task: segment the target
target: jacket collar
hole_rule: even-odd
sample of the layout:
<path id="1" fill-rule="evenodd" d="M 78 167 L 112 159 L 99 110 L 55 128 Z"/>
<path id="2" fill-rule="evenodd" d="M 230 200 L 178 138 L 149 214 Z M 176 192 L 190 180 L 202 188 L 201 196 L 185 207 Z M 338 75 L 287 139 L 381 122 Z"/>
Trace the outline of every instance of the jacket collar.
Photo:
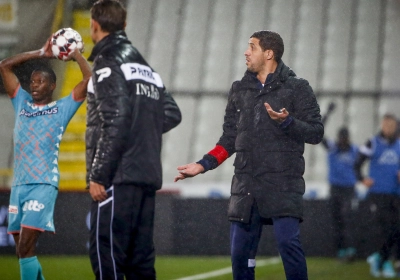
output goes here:
<path id="1" fill-rule="evenodd" d="M 94 61 L 94 60 L 98 54 L 102 52 L 105 48 L 119 41 L 123 40 L 127 40 L 127 36 L 125 32 L 123 30 L 119 30 L 106 36 L 95 45 L 93 49 L 91 54 L 88 59 L 90 61 Z"/>
<path id="2" fill-rule="evenodd" d="M 283 61 L 281 60 L 278 64 L 278 65 L 275 71 L 272 75 L 272 78 L 269 74 L 264 84 L 270 84 L 278 82 L 282 82 L 286 81 L 289 77 L 290 76 L 296 76 L 296 75 L 289 67 L 285 65 Z M 242 82 L 246 82 L 247 86 L 258 88 L 261 86 L 261 82 L 257 79 L 257 73 L 254 73 L 247 70 L 245 73 L 244 77 L 242 78 Z"/>

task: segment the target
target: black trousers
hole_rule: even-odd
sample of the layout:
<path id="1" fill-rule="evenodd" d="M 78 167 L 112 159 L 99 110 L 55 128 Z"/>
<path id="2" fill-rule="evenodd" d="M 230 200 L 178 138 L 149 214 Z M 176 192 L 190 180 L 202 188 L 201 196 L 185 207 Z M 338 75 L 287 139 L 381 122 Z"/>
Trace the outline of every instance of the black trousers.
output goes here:
<path id="1" fill-rule="evenodd" d="M 354 186 L 350 187 L 345 187 L 331 186 L 330 193 L 330 205 L 333 221 L 334 242 L 337 250 L 343 249 L 349 247 L 355 247 L 353 237 L 352 226 L 353 218 L 352 201 L 354 197 Z"/>
<path id="2" fill-rule="evenodd" d="M 255 280 L 256 255 L 258 246 L 261 235 L 264 222 L 260 216 L 256 205 L 253 205 L 249 224 L 232 221 L 230 231 L 230 240 L 232 268 L 233 276 L 234 280 Z M 306 260 L 305 255 L 300 240 L 300 231 L 299 226 L 300 222 L 298 218 L 288 217 L 273 217 L 273 228 L 279 251 L 283 264 L 287 280 L 308 280 Z"/>
<path id="3" fill-rule="evenodd" d="M 155 199 L 155 191 L 147 191 L 143 188 L 130 185 L 115 185 L 107 189 L 108 199 L 102 202 L 92 202 L 91 209 L 90 232 L 90 244 L 89 253 L 93 271 L 97 280 L 123 280 L 156 279 L 156 275 L 154 267 L 155 257 L 153 238 Z"/>
<path id="4" fill-rule="evenodd" d="M 372 193 L 368 195 L 368 200 L 372 217 L 374 222 L 377 226 L 380 239 L 378 244 L 382 244 L 379 249 L 379 253 L 381 257 L 381 266 L 384 261 L 388 260 L 391 254 L 393 249 L 395 249 L 396 259 L 400 260 L 400 212 L 399 197 L 394 194 L 376 194 Z"/>

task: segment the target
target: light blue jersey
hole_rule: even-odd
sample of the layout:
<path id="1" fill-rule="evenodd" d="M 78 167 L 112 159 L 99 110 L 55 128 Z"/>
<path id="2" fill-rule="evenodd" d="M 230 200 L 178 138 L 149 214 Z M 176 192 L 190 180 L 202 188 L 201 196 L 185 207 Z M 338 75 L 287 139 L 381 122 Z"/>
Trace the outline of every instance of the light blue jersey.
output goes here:
<path id="1" fill-rule="evenodd" d="M 30 94 L 19 86 L 15 95 L 11 100 L 15 111 L 14 144 L 14 169 L 13 186 L 32 184 L 50 184 L 58 188 L 59 181 L 58 156 L 61 139 L 67 125 L 83 101 L 74 101 L 72 93 L 66 97 L 43 106 L 35 105 Z"/>

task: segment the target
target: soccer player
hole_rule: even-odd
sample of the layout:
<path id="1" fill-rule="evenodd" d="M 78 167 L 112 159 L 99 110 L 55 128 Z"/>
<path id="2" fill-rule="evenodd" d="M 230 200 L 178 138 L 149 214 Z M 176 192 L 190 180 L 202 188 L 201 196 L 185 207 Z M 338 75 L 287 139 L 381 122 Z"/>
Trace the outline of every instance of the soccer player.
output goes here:
<path id="1" fill-rule="evenodd" d="M 272 223 L 287 279 L 292 280 L 304 280 L 308 277 L 305 257 L 299 237 L 299 225 L 303 217 L 303 196 L 305 189 L 303 176 L 305 165 L 303 155 L 305 143 L 316 144 L 322 140 L 324 130 L 321 120 L 320 110 L 311 87 L 306 80 L 297 77 L 293 71 L 281 60 L 284 50 L 283 40 L 278 33 L 270 31 L 258 31 L 251 36 L 245 53 L 247 70 L 242 79 L 233 83 L 230 91 L 226 108 L 222 135 L 216 146 L 199 161 L 178 167 L 179 175 L 175 176 L 175 181 L 195 176 L 217 167 L 235 152 L 235 173 L 232 182 L 228 215 L 231 222 L 231 256 L 234 280 L 254 279 L 257 249 L 263 225 Z"/>
<path id="2" fill-rule="evenodd" d="M 14 173 L 9 206 L 8 233 L 13 235 L 16 246 L 16 252 L 19 259 L 21 279 L 26 280 L 35 279 L 43 279 L 41 267 L 35 253 L 35 247 L 40 234 L 45 231 L 54 232 L 53 213 L 58 190 L 59 177 L 58 162 L 59 145 L 66 127 L 68 123 L 86 97 L 87 85 L 91 75 L 91 69 L 86 60 L 77 49 L 70 54 L 67 60 L 75 60 L 78 64 L 83 75 L 82 81 L 75 86 L 70 95 L 57 101 L 53 100 L 53 92 L 56 87 L 56 75 L 52 69 L 42 66 L 32 71 L 29 88 L 29 92 L 22 88 L 18 79 L 13 71 L 13 67 L 30 60 L 41 58 L 54 58 L 51 49 L 51 37 L 45 44 L 42 49 L 23 53 L 5 59 L 0 62 L 0 71 L 6 91 L 11 100 L 15 113 L 14 142 Z"/>
<path id="3" fill-rule="evenodd" d="M 124 31 L 126 23 L 126 10 L 119 1 L 112 0 L 95 2 L 91 10 L 91 35 L 95 46 L 88 60 L 93 60 L 93 78 L 89 81 L 86 141 L 86 159 L 89 191 L 93 201 L 91 206 L 90 245 L 89 251 L 92 267 L 97 279 L 156 279 L 153 232 L 156 190 L 160 189 L 162 184 L 161 157 L 162 134 L 177 126 L 181 120 L 180 110 L 172 97 L 166 90 L 159 74 L 154 71 L 128 39 Z"/>
<path id="4" fill-rule="evenodd" d="M 370 206 L 371 216 L 374 222 L 378 227 L 381 238 L 380 245 L 376 252 L 369 256 L 367 260 L 370 265 L 370 273 L 377 278 L 381 276 L 390 278 L 395 277 L 395 272 L 389 259 L 391 251 L 393 245 L 398 245 L 398 239 L 400 223 L 399 218 L 399 208 L 398 201 L 400 170 L 400 141 L 397 134 L 398 126 L 396 116 L 389 114 L 385 114 L 381 122 L 381 132 L 367 141 L 364 145 L 360 147 L 359 155 L 355 163 L 355 167 L 357 179 L 363 183 L 368 188 L 367 199 Z M 369 173 L 368 177 L 364 177 L 362 173 L 362 166 L 366 160 L 370 160 Z M 400 256 L 396 256 L 399 260 Z"/>
<path id="5" fill-rule="evenodd" d="M 333 221 L 333 225 L 335 244 L 337 251 L 337 256 L 339 260 L 350 261 L 354 259 L 356 252 L 351 227 L 353 215 L 352 210 L 352 202 L 354 198 L 355 190 L 355 184 L 357 181 L 354 170 L 354 165 L 358 152 L 357 146 L 351 143 L 348 129 L 345 126 L 338 130 L 337 141 L 324 138 L 322 143 L 328 152 L 329 178 L 330 188 L 330 205 Z"/>

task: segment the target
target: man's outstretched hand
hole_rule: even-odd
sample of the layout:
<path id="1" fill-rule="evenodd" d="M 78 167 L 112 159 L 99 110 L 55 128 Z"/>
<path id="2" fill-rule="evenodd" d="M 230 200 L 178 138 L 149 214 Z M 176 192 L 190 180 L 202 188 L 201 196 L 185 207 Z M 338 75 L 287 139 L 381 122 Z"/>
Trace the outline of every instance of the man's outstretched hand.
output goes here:
<path id="1" fill-rule="evenodd" d="M 176 169 L 179 171 L 179 175 L 178 175 L 174 178 L 174 182 L 176 182 L 180 180 L 182 180 L 189 177 L 193 177 L 204 171 L 204 167 L 200 164 L 196 163 L 191 163 L 181 166 L 180 166 Z"/>
<path id="2" fill-rule="evenodd" d="M 278 112 L 274 111 L 271 106 L 267 103 L 264 103 L 264 105 L 269 115 L 273 120 L 279 122 L 277 123 L 281 123 L 284 122 L 289 115 L 289 112 L 284 108 L 280 109 L 280 111 Z"/>

